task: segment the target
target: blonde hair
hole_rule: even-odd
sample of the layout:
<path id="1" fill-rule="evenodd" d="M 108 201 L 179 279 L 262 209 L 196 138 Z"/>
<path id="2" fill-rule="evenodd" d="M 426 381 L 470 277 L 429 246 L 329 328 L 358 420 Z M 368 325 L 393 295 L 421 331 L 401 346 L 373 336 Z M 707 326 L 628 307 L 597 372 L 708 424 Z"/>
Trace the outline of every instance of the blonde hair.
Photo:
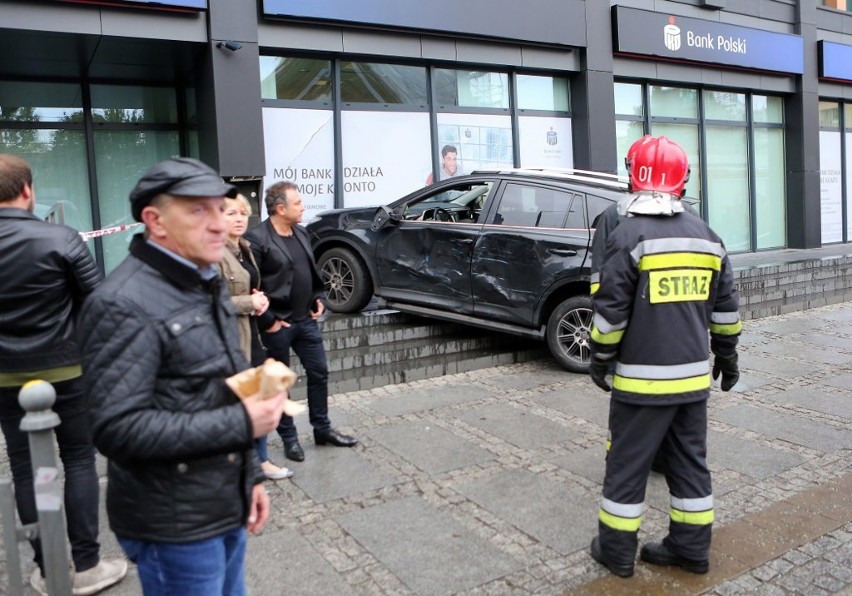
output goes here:
<path id="1" fill-rule="evenodd" d="M 227 198 L 227 200 L 239 202 L 247 211 L 247 215 L 252 216 L 253 212 L 251 204 L 247 198 L 242 194 L 238 194 L 233 198 Z"/>

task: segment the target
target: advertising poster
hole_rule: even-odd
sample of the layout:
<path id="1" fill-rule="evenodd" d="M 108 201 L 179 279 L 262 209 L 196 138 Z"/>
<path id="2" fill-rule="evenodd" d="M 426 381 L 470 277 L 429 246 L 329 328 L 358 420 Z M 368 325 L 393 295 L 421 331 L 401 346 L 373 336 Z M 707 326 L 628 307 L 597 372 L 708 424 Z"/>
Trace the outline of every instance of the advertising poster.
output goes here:
<path id="1" fill-rule="evenodd" d="M 467 174 L 480 169 L 496 169 L 513 167 L 513 143 L 510 116 L 439 113 L 437 117 L 439 162 L 441 166 L 440 179 L 445 179 L 452 176 Z M 456 149 L 455 172 L 445 158 L 451 149 Z"/>
<path id="2" fill-rule="evenodd" d="M 349 207 L 378 206 L 388 204 L 423 186 L 425 179 L 431 170 L 429 114 L 423 113 L 353 111 L 344 111 L 342 115 L 343 205 Z"/>
<path id="3" fill-rule="evenodd" d="M 334 140 L 332 111 L 282 108 L 263 108 L 263 120 L 266 161 L 266 175 L 263 182 L 264 190 L 277 181 L 287 180 L 297 184 L 306 209 L 302 221 L 307 222 L 317 213 L 334 208 Z M 261 200 L 261 219 L 266 219 L 266 209 Z"/>
<path id="4" fill-rule="evenodd" d="M 573 168 L 572 123 L 570 118 L 542 117 L 522 117 L 518 118 L 519 124 L 520 166 L 527 168 Z"/>
<path id="5" fill-rule="evenodd" d="M 821 193 L 821 243 L 826 244 L 842 241 L 842 198 L 840 132 L 828 131 L 820 131 L 820 171 Z"/>

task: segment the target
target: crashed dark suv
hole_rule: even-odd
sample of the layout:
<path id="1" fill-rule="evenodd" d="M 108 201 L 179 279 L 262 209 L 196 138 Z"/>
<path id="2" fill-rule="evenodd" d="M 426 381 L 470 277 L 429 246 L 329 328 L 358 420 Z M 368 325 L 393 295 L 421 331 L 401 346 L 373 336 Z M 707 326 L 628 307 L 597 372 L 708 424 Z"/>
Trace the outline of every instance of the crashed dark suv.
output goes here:
<path id="1" fill-rule="evenodd" d="M 613 175 L 571 170 L 512 169 L 496 171 L 480 171 L 433 184 L 384 207 L 342 209 L 324 212 L 307 224 L 332 311 L 349 313 L 361 310 L 375 295 L 387 300 L 387 308 L 545 340 L 557 361 L 569 371 L 586 372 L 589 360 L 588 339 L 592 318 L 589 290 L 590 243 L 596 216 L 626 193 L 626 184 Z"/>

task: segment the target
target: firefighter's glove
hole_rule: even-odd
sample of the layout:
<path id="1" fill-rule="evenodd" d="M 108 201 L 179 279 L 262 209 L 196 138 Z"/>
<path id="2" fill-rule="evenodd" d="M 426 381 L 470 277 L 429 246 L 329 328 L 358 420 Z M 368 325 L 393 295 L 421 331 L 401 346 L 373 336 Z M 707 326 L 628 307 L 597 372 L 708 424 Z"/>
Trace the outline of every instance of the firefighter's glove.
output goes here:
<path id="1" fill-rule="evenodd" d="M 727 392 L 731 390 L 736 384 L 739 378 L 738 357 L 736 353 L 724 356 L 718 355 L 715 356 L 712 374 L 714 380 L 719 378 L 720 373 L 722 378 L 721 383 L 721 387 L 722 391 Z"/>
<path id="2" fill-rule="evenodd" d="M 589 375 L 595 384 L 604 391 L 609 392 L 611 391 L 611 385 L 606 381 L 606 376 L 610 371 L 610 366 L 609 362 L 600 360 L 593 355 L 592 356 L 589 367 Z"/>

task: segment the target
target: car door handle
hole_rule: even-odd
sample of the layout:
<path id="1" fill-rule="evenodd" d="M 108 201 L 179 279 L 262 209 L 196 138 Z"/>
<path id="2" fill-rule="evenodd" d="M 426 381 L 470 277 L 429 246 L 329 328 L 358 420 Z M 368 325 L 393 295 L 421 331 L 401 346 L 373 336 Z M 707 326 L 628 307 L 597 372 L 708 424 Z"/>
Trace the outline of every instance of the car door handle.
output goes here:
<path id="1" fill-rule="evenodd" d="M 458 239 L 456 242 L 460 244 L 467 245 L 473 244 L 474 240 L 471 238 L 467 238 L 463 239 Z"/>
<path id="2" fill-rule="evenodd" d="M 570 249 L 548 249 L 548 252 L 554 255 L 566 257 L 571 257 L 577 255 L 577 251 Z"/>

